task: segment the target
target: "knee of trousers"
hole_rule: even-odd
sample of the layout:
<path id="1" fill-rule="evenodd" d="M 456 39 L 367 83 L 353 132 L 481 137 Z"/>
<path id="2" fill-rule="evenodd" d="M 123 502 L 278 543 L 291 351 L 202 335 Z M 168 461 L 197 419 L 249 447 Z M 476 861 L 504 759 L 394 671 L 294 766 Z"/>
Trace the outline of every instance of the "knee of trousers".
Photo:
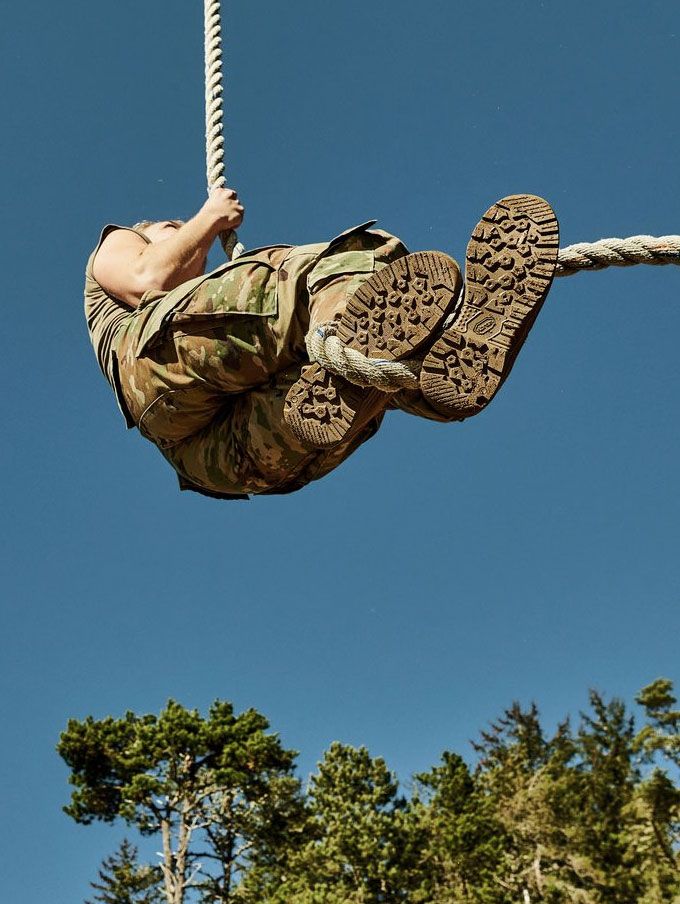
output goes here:
<path id="1" fill-rule="evenodd" d="M 359 286 L 378 270 L 408 253 L 406 248 L 397 237 L 378 231 L 373 231 L 350 235 L 320 259 L 308 274 L 307 281 L 310 319 L 315 325 L 341 317 L 347 303 Z"/>
<path id="2" fill-rule="evenodd" d="M 225 396 L 200 386 L 184 389 L 173 389 L 164 391 L 154 399 L 140 415 L 137 426 L 141 434 L 161 448 L 168 448 L 197 434 L 214 422 L 219 416 L 225 404 Z"/>
<path id="3" fill-rule="evenodd" d="M 299 376 L 299 367 L 294 367 L 277 375 L 268 386 L 233 398 L 210 425 L 195 435 L 162 451 L 177 472 L 190 483 L 211 492 L 225 494 L 258 494 L 284 492 L 299 488 L 333 470 L 376 430 L 376 422 L 351 441 L 329 451 L 310 448 L 299 442 L 289 429 L 282 416 L 287 392 Z"/>

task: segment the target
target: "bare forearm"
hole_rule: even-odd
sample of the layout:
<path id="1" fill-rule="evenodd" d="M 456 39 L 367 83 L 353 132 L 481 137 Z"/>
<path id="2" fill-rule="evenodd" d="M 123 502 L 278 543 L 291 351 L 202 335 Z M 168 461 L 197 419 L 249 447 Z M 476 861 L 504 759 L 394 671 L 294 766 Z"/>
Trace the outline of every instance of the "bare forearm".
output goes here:
<path id="1" fill-rule="evenodd" d="M 93 262 L 93 276 L 106 292 L 134 309 L 148 291 L 168 291 L 203 273 L 207 255 L 215 238 L 220 232 L 238 227 L 242 221 L 244 210 L 234 189 L 214 188 L 198 213 L 187 222 L 178 226 L 177 221 L 162 221 L 151 223 L 146 230 L 147 245 L 138 236 L 128 230 L 114 230 L 106 236 Z"/>
<path id="2" fill-rule="evenodd" d="M 220 229 L 215 217 L 202 208 L 194 217 L 182 225 L 168 238 L 163 241 L 147 245 L 140 255 L 137 264 L 137 275 L 147 289 L 168 291 L 203 272 L 206 257 Z"/>

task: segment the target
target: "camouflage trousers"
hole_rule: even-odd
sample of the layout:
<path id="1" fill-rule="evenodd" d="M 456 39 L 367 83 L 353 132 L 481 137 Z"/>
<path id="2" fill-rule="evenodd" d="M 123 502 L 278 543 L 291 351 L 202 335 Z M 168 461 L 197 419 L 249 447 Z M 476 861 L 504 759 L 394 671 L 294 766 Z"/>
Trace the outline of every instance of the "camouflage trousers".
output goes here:
<path id="1" fill-rule="evenodd" d="M 357 227 L 329 243 L 300 246 L 276 246 L 251 252 L 189 285 L 188 289 L 142 302 L 116 340 L 120 399 L 142 434 L 156 445 L 178 474 L 180 487 L 223 498 L 293 491 L 333 470 L 378 429 L 382 414 L 355 436 L 329 450 L 308 449 L 295 438 L 283 419 L 285 397 L 307 360 L 304 339 L 310 325 L 340 316 L 349 297 L 373 272 L 408 252 L 399 239 L 380 231 Z M 394 395 L 389 405 L 434 420 L 445 420 L 416 391 Z"/>

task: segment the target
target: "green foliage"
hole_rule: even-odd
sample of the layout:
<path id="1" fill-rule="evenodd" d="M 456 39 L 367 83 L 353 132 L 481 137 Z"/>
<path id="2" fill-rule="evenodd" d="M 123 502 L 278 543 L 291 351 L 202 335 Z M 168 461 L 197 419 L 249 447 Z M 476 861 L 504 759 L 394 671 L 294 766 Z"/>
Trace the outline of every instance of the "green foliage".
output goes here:
<path id="1" fill-rule="evenodd" d="M 654 759 L 655 754 L 660 753 L 673 765 L 680 768 L 680 710 L 674 709 L 677 700 L 673 693 L 672 683 L 666 679 L 658 679 L 643 689 L 637 697 L 637 702 L 645 708 L 649 723 L 637 734 L 636 745 L 639 750 L 643 751 L 649 761 Z"/>
<path id="2" fill-rule="evenodd" d="M 599 882 L 608 901 L 624 904 L 638 899 L 643 890 L 628 864 L 628 844 L 625 815 L 640 777 L 633 755 L 634 720 L 627 712 L 623 702 L 616 699 L 607 704 L 598 693 L 591 691 L 590 698 L 592 714 L 584 714 L 578 736 L 579 773 L 581 778 L 580 797 L 583 814 L 579 822 L 578 843 L 584 853 L 588 852 L 593 867 L 600 877 Z"/>
<path id="3" fill-rule="evenodd" d="M 164 899 L 160 886 L 162 879 L 160 869 L 145 865 L 140 866 L 137 860 L 138 850 L 125 838 L 117 852 L 104 860 L 99 871 L 99 881 L 90 883 L 96 894 L 85 904 L 160 904 Z"/>
<path id="4" fill-rule="evenodd" d="M 411 795 L 404 795 L 387 764 L 364 749 L 333 743 L 312 777 L 305 795 L 293 773 L 295 753 L 283 749 L 264 718 L 253 710 L 236 716 L 230 704 L 218 701 L 205 719 L 173 702 L 158 716 L 126 714 L 122 719 L 71 721 L 58 748 L 71 769 L 74 791 L 66 812 L 80 823 L 121 819 L 144 835 L 159 835 L 164 852 L 161 867 L 140 867 L 130 845 L 104 863 L 93 904 L 158 904 L 161 890 L 167 904 L 230 902 L 237 904 L 535 904 L 680 904 L 680 716 L 670 681 L 660 679 L 642 690 L 637 699 L 647 718 L 639 729 L 623 702 L 590 692 L 590 707 L 573 730 L 568 720 L 546 733 L 536 707 L 514 704 L 483 732 L 474 746 L 478 760 L 472 768 L 458 754 L 446 750 L 437 766 L 415 777 Z"/>
<path id="5" fill-rule="evenodd" d="M 334 743 L 328 751 L 311 781 L 307 802 L 306 842 L 291 855 L 284 877 L 270 877 L 271 901 L 305 904 L 331 904 L 338 902 L 375 902 L 408 900 L 415 883 L 414 874 L 418 848 L 406 802 L 398 793 L 398 783 L 381 758 L 372 758 L 366 750 Z"/>
<path id="6" fill-rule="evenodd" d="M 121 719 L 70 721 L 57 749 L 71 770 L 70 782 L 75 788 L 65 812 L 82 825 L 96 820 L 111 822 L 118 818 L 145 835 L 158 835 L 162 838 L 164 889 L 169 904 L 182 904 L 189 890 L 198 890 L 206 901 L 231 901 L 238 876 L 276 844 L 288 816 L 301 807 L 298 782 L 291 776 L 295 752 L 283 749 L 276 735 L 267 733 L 268 721 L 253 709 L 236 716 L 230 703 L 218 701 L 211 706 L 207 719 L 171 700 L 159 716 L 128 713 Z"/>
<path id="7" fill-rule="evenodd" d="M 214 789 L 222 791 L 231 789 L 246 799 L 257 799 L 266 788 L 268 779 L 273 774 L 290 771 L 296 753 L 281 749 L 277 736 L 266 734 L 268 722 L 253 709 L 235 717 L 231 704 L 220 700 L 214 703 L 206 720 L 172 700 L 158 717 L 151 715 L 137 716 L 129 712 L 120 720 L 109 718 L 97 721 L 89 717 L 83 722 L 71 720 L 58 745 L 58 751 L 72 771 L 70 780 L 76 789 L 65 812 L 77 821 L 86 824 L 96 820 L 110 822 L 119 817 L 146 834 L 154 834 L 164 813 L 188 791 L 197 800 Z"/>
<path id="8" fill-rule="evenodd" d="M 416 793 L 412 805 L 415 817 L 415 827 L 422 845 L 419 893 L 416 900 L 429 901 L 472 901 L 484 904 L 498 900 L 499 887 L 495 879 L 503 861 L 503 853 L 510 840 L 496 814 L 494 800 L 476 781 L 463 759 L 455 753 L 445 752 L 440 765 L 425 773 L 416 776 Z"/>

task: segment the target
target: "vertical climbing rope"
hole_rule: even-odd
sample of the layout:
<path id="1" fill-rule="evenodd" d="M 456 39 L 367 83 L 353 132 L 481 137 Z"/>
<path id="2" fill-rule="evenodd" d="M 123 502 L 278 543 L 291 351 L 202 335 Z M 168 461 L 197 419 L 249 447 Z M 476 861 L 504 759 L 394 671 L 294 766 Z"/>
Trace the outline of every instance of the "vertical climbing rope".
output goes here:
<path id="1" fill-rule="evenodd" d="M 206 169 L 208 191 L 226 185 L 224 128 L 221 17 L 221 0 L 204 0 L 205 94 Z M 237 233 L 233 230 L 221 234 L 220 238 L 226 254 L 232 259 L 238 257 L 245 249 L 238 241 Z"/>

